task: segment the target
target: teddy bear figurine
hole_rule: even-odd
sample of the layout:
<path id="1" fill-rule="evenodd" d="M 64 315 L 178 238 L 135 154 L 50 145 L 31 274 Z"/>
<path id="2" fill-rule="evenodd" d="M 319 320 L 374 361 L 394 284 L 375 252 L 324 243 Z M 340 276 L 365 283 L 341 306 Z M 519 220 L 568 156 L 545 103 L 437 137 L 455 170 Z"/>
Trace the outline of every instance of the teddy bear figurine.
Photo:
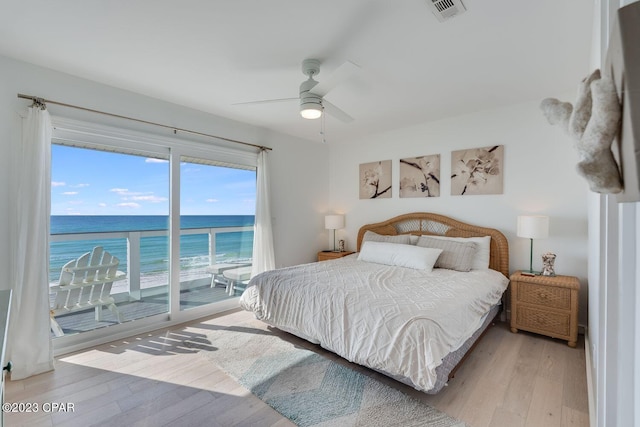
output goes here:
<path id="1" fill-rule="evenodd" d="M 575 141 L 575 146 L 581 159 L 577 165 L 578 173 L 586 178 L 592 191 L 599 193 L 618 193 L 622 191 L 623 187 L 619 169 L 610 147 L 620 129 L 621 109 L 613 80 L 600 74 L 600 70 L 595 70 L 592 74 L 583 80 L 579 86 L 578 95 L 574 105 L 554 98 L 548 98 L 543 100 L 540 107 L 551 125 L 559 124 Z"/>

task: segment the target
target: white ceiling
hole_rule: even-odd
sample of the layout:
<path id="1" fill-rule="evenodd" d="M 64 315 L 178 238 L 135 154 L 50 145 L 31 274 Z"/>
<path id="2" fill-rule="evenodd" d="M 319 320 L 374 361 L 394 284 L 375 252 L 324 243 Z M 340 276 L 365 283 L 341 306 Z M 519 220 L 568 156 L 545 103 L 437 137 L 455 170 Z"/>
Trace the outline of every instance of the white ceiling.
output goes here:
<path id="1" fill-rule="evenodd" d="M 466 113 L 573 92 L 581 78 L 589 73 L 593 0 L 463 0 L 468 12 L 443 23 L 437 21 L 423 0 L 138 0 L 134 1 L 114 0 L 0 0 L 0 54 L 171 102 L 318 142 L 321 122 L 301 119 L 296 101 L 269 104 L 237 105 L 233 103 L 274 98 L 297 97 L 299 84 L 305 79 L 300 64 L 305 57 L 321 59 L 320 82 L 347 59 L 361 67 L 357 75 L 334 88 L 325 98 L 356 118 L 348 125 L 328 116 L 325 123 L 327 139 L 332 142 L 364 137 L 369 134 Z"/>

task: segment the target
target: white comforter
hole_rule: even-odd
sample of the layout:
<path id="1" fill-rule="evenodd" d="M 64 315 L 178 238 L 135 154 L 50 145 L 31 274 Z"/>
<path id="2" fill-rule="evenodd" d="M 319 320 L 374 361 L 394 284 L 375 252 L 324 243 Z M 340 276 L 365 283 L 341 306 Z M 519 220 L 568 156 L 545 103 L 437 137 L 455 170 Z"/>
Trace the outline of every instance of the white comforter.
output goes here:
<path id="1" fill-rule="evenodd" d="M 335 260 L 302 265 L 265 272 L 253 278 L 240 300 L 241 307 L 254 313 L 258 319 L 315 343 L 351 361 L 388 374 L 394 377 L 407 379 L 417 389 L 427 391 L 434 387 L 436 379 L 435 368 L 442 362 L 442 358 L 462 345 L 481 324 L 490 307 L 498 303 L 508 283 L 508 279 L 495 270 L 476 270 L 466 273 L 436 268 L 431 272 L 364 262 L 353 255 Z"/>

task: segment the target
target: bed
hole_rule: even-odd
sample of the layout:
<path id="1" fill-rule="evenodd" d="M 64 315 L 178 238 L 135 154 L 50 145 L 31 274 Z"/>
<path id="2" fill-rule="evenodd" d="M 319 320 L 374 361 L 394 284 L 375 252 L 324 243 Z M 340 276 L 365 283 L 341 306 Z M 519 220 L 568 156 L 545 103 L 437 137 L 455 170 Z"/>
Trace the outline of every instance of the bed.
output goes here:
<path id="1" fill-rule="evenodd" d="M 262 273 L 252 278 L 240 299 L 240 306 L 268 324 L 319 345 L 350 361 L 370 368 L 427 393 L 435 394 L 445 386 L 455 371 L 499 313 L 502 296 L 508 285 L 508 242 L 499 230 L 464 223 L 445 216 L 431 213 L 411 213 L 360 228 L 357 240 L 357 253 L 333 260 L 288 267 Z"/>

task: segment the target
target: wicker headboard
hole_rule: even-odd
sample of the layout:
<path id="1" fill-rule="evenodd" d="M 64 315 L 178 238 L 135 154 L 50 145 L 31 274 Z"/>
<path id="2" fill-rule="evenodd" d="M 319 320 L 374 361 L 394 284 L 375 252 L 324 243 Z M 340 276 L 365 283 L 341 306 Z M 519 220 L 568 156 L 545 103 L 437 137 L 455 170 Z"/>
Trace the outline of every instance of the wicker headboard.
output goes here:
<path id="1" fill-rule="evenodd" d="M 509 276 L 509 257 L 508 242 L 505 236 L 498 230 L 491 228 L 481 227 L 461 222 L 442 215 L 418 212 L 398 216 L 382 222 L 362 226 L 359 231 L 357 241 L 357 250 L 360 251 L 363 237 L 367 230 L 380 234 L 387 235 L 411 234 L 416 235 L 439 235 L 453 237 L 472 237 L 491 236 L 490 255 L 490 268 Z"/>

